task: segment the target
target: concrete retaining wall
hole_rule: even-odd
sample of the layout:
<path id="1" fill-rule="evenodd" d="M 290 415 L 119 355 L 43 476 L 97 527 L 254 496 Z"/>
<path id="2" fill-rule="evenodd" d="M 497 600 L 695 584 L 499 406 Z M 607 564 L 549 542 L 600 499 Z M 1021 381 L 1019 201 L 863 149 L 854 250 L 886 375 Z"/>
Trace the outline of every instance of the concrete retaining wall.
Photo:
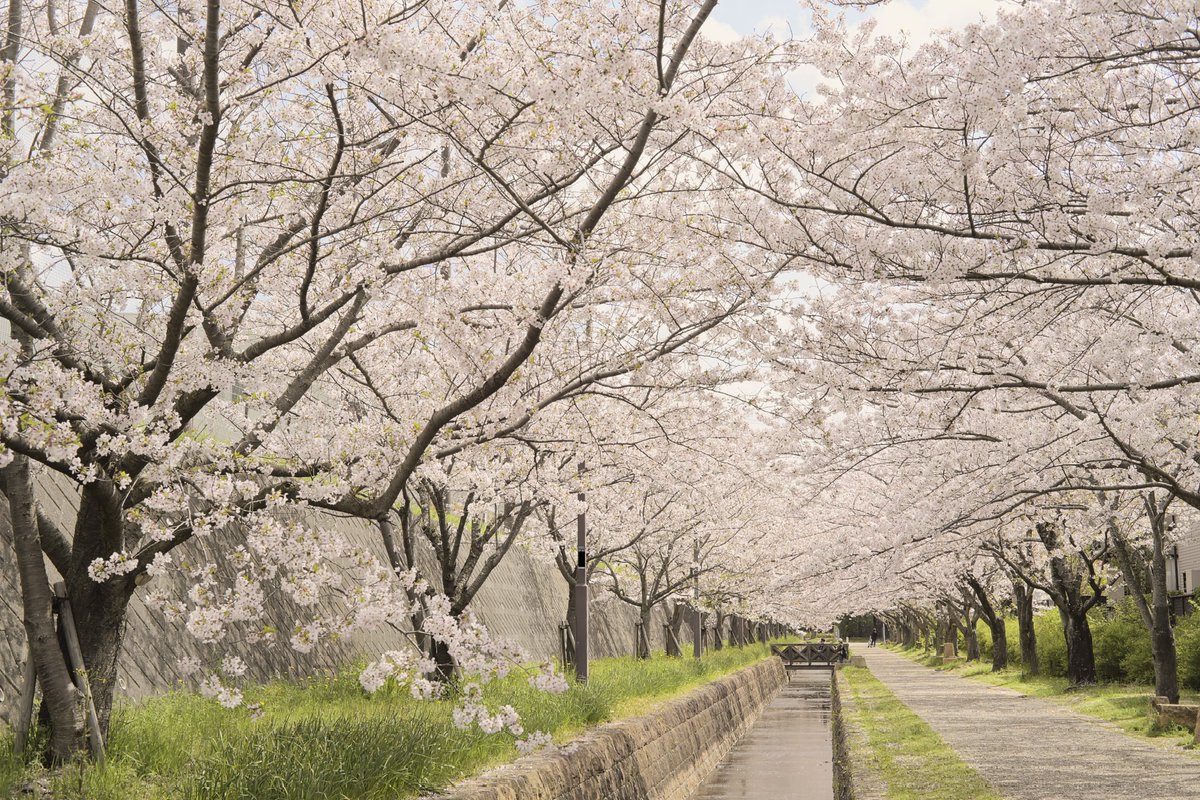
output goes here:
<path id="1" fill-rule="evenodd" d="M 583 735 L 562 750 L 530 755 L 436 797 L 446 800 L 687 800 L 756 720 L 786 679 L 781 660 L 770 658 L 667 703 L 649 715 L 607 724 Z"/>
<path id="2" fill-rule="evenodd" d="M 550 658 L 558 653 L 558 623 L 566 617 L 568 585 L 548 558 L 539 558 L 532 541 L 528 548 L 514 547 L 480 591 L 472 608 L 494 635 L 517 643 L 534 659 Z M 150 610 L 136 596 L 130 606 L 118 681 L 118 693 L 131 699 L 162 692 L 190 681 L 179 674 L 176 663 L 184 656 L 202 656 L 196 640 L 184 631 L 181 623 L 172 623 Z M 248 665 L 247 680 L 260 682 L 280 677 L 310 676 L 404 646 L 401 637 L 384 628 L 323 645 L 304 655 L 285 645 L 247 648 L 240 654 Z M 0 495 L 0 724 L 13 718 L 26 650 L 20 595 L 7 504 Z M 590 652 L 594 658 L 633 654 L 637 612 L 598 586 L 593 592 Z M 42 475 L 38 481 L 39 500 L 49 516 L 66 531 L 72 530 L 78 503 L 72 484 L 58 476 Z M 330 517 L 320 525 L 334 530 L 386 560 L 378 530 L 364 522 Z M 231 543 L 219 537 L 189 542 L 173 553 L 176 562 L 206 563 L 231 550 Z M 266 619 L 280 631 L 291 631 L 299 610 L 276 592 L 267 599 Z M 184 598 L 187 586 L 182 578 L 157 578 L 138 594 L 168 581 L 172 593 Z M 653 648 L 662 649 L 662 614 L 656 614 L 650 633 Z"/>

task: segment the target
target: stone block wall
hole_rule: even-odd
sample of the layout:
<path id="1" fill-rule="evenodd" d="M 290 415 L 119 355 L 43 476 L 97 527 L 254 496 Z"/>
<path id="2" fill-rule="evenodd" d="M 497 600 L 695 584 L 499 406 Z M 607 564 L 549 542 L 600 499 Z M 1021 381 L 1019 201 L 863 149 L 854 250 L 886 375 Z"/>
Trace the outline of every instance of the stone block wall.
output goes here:
<path id="1" fill-rule="evenodd" d="M 567 748 L 527 756 L 438 796 L 439 800 L 688 800 L 756 720 L 787 678 L 780 659 L 769 658 L 665 704 L 646 716 L 606 724 L 574 740 Z"/>

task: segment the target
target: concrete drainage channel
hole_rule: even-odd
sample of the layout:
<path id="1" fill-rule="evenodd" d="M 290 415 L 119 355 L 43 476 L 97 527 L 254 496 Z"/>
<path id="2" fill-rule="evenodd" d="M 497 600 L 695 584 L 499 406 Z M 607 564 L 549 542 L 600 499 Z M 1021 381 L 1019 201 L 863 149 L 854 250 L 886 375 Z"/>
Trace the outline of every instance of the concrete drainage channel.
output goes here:
<path id="1" fill-rule="evenodd" d="M 769 798 L 773 800 L 833 798 L 830 673 L 824 670 L 787 677 L 780 659 L 773 657 L 698 689 L 642 717 L 609 723 L 582 735 L 564 749 L 527 756 L 437 796 L 441 800 L 701 800 Z"/>
<path id="2" fill-rule="evenodd" d="M 756 723 L 723 761 L 695 795 L 695 800 L 833 800 L 832 702 L 830 672 L 826 670 L 792 673 L 791 679 L 770 702 Z"/>

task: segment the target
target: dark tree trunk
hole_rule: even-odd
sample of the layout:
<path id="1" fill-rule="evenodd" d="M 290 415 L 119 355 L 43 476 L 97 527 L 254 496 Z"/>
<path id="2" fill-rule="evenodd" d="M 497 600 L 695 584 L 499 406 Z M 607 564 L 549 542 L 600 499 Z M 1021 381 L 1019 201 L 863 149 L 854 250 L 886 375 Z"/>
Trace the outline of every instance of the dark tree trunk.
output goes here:
<path id="1" fill-rule="evenodd" d="M 686 613 L 687 607 L 681 603 L 676 603 L 667 622 L 664 623 L 664 644 L 666 655 L 673 657 L 682 657 L 682 650 L 679 644 L 679 636 Z"/>
<path id="2" fill-rule="evenodd" d="M 79 641 L 102 734 L 107 741 L 116 686 L 118 661 L 123 640 L 126 615 L 135 585 L 131 580 L 116 578 L 101 582 L 92 581 L 87 570 L 94 558 L 105 558 L 124 548 L 125 540 L 122 529 L 124 513 L 115 497 L 108 492 L 107 485 L 93 489 L 86 487 L 82 490 L 69 569 L 64 577 L 74 615 Z"/>
<path id="3" fill-rule="evenodd" d="M 966 621 L 966 625 L 964 628 L 964 637 L 966 645 L 966 661 L 980 661 L 981 655 L 976 626 L 979 619 L 969 612 L 965 617 Z"/>
<path id="4" fill-rule="evenodd" d="M 993 603 L 982 583 L 972 575 L 966 578 L 968 586 L 973 593 L 981 616 L 988 624 L 992 640 L 992 672 L 997 672 L 1006 668 L 1008 663 L 1006 622 Z"/>
<path id="5" fill-rule="evenodd" d="M 430 638 L 429 656 L 436 663 L 434 678 L 442 683 L 447 683 L 453 679 L 456 671 L 456 664 L 447 644 L 435 638 Z"/>
<path id="6" fill-rule="evenodd" d="M 1008 665 L 1008 655 L 1007 632 L 1004 618 L 998 615 L 995 620 L 988 622 L 992 640 L 992 668 L 993 672 L 1005 670 Z"/>
<path id="7" fill-rule="evenodd" d="M 1156 606 L 1154 610 L 1154 629 L 1152 633 L 1152 652 L 1153 656 L 1156 688 L 1156 695 L 1168 698 L 1171 703 L 1179 703 L 1179 688 L 1177 658 L 1177 651 L 1169 614 L 1169 606 Z"/>
<path id="8" fill-rule="evenodd" d="M 1040 674 L 1036 645 L 1036 635 L 1034 627 L 1033 599 L 1032 590 L 1019 578 L 1014 578 L 1013 583 L 1013 591 L 1014 603 L 1018 624 L 1019 641 L 1023 670 L 1027 676 L 1036 676 Z"/>
<path id="9" fill-rule="evenodd" d="M 50 722 L 47 762 L 61 765 L 85 750 L 86 743 L 79 699 L 59 642 L 53 614 L 53 597 L 46 572 L 34 505 L 29 462 L 23 456 L 14 456 L 12 462 L 2 470 L 21 588 L 25 631 L 38 682 L 42 690 L 42 713 Z"/>
<path id="10" fill-rule="evenodd" d="M 1067 676 L 1073 685 L 1095 684 L 1096 680 L 1095 658 L 1091 633 L 1086 614 L 1102 598 L 1094 571 L 1094 558 L 1082 550 L 1072 554 L 1058 552 L 1061 535 L 1059 523 L 1043 523 L 1036 524 L 1037 534 L 1051 555 L 1049 561 L 1049 583 L 1041 588 L 1049 593 L 1060 613 L 1067 650 Z M 1085 594 L 1085 584 L 1090 590 L 1090 594 Z"/>
<path id="11" fill-rule="evenodd" d="M 1096 671 L 1092 636 L 1086 613 L 1070 613 L 1060 608 L 1060 616 L 1063 625 L 1067 651 L 1067 677 L 1072 685 L 1084 685 L 1096 683 Z"/>
<path id="12" fill-rule="evenodd" d="M 1154 525 L 1153 547 L 1150 572 L 1151 584 L 1152 644 L 1156 683 L 1156 694 L 1170 698 L 1170 703 L 1179 703 L 1179 689 L 1177 652 L 1171 620 L 1170 600 L 1167 587 L 1165 547 L 1166 528 L 1165 513 L 1160 513 Z"/>
<path id="13" fill-rule="evenodd" d="M 1166 506 L 1161 506 L 1151 494 L 1145 498 L 1152 533 L 1149 563 L 1142 554 L 1128 544 L 1115 520 L 1110 526 L 1111 540 L 1129 594 L 1150 637 L 1157 696 L 1167 697 L 1171 703 L 1177 703 L 1179 698 L 1177 651 L 1171 622 L 1169 597 L 1167 588 L 1165 547 L 1166 529 Z"/>
<path id="14" fill-rule="evenodd" d="M 947 606 L 946 633 L 945 637 L 942 641 L 952 644 L 955 656 L 957 657 L 959 653 L 958 636 L 960 625 L 957 613 L 951 607 Z"/>
<path id="15" fill-rule="evenodd" d="M 713 633 L 712 650 L 720 650 L 724 649 L 724 628 L 727 615 L 718 610 L 715 613 L 715 619 Z"/>
<path id="16" fill-rule="evenodd" d="M 643 607 L 639 611 L 639 624 L 637 640 L 635 643 L 635 654 L 638 658 L 645 659 L 649 659 L 651 654 L 650 633 L 651 617 L 652 609 Z"/>
<path id="17" fill-rule="evenodd" d="M 1177 651 L 1171 620 L 1170 600 L 1167 588 L 1165 545 L 1166 530 L 1165 514 L 1160 514 L 1155 527 L 1150 575 L 1151 580 L 1152 645 L 1156 682 L 1156 694 L 1170 698 L 1170 703 L 1179 703 L 1179 689 Z"/>
<path id="18" fill-rule="evenodd" d="M 902 620 L 901 635 L 901 641 L 903 646 L 907 649 L 915 649 L 918 643 L 918 630 L 916 622 L 910 615 L 906 615 Z"/>

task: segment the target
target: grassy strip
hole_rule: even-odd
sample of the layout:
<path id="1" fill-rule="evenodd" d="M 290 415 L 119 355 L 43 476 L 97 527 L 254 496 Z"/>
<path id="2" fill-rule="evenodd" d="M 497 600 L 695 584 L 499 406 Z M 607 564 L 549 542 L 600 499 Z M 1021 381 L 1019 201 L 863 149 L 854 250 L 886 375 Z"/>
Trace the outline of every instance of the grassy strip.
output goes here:
<path id="1" fill-rule="evenodd" d="M 841 673 L 849 687 L 851 702 L 843 704 L 842 712 L 847 721 L 865 735 L 868 752 L 862 758 L 880 782 L 886 786 L 886 797 L 897 800 L 1000 800 L 1000 796 L 946 744 L 939 735 L 865 668 L 847 667 Z M 855 746 L 856 737 L 851 737 L 849 746 Z"/>
<path id="2" fill-rule="evenodd" d="M 392 687 L 368 696 L 358 684 L 355 670 L 302 683 L 278 682 L 246 689 L 246 702 L 260 704 L 264 714 L 256 720 L 245 710 L 230 711 L 189 691 L 179 691 L 115 709 L 106 768 L 81 765 L 50 774 L 14 762 L 10 742 L 0 742 L 0 797 L 31 780 L 40 795 L 62 800 L 401 800 L 443 787 L 517 756 L 512 735 L 459 731 L 451 722 L 452 701 L 419 701 Z M 549 732 L 559 743 L 594 725 L 643 712 L 658 703 L 762 659 L 770 653 L 764 645 L 710 652 L 699 660 L 658 655 L 646 662 L 627 657 L 593 661 L 588 685 L 572 684 L 568 692 L 553 696 L 530 687 L 522 673 L 488 684 L 484 697 L 492 708 L 510 704 L 520 712 L 525 730 Z"/>
<path id="3" fill-rule="evenodd" d="M 905 649 L 897 645 L 886 645 L 893 651 L 925 666 L 979 682 L 1012 689 L 1024 695 L 1044 698 L 1083 714 L 1113 723 L 1130 735 L 1151 739 L 1173 748 L 1177 746 L 1190 750 L 1198 758 L 1200 753 L 1193 741 L 1193 732 L 1181 726 L 1163 730 L 1157 727 L 1150 705 L 1154 693 L 1153 687 L 1137 684 L 1120 684 L 1104 683 L 1087 686 L 1071 686 L 1066 678 L 1041 676 L 1028 677 L 1018 668 L 1009 668 L 1000 672 L 992 672 L 990 662 L 958 661 L 942 665 L 941 658 L 918 648 Z M 1181 703 L 1200 704 L 1200 694 L 1183 692 L 1180 699 Z"/>

